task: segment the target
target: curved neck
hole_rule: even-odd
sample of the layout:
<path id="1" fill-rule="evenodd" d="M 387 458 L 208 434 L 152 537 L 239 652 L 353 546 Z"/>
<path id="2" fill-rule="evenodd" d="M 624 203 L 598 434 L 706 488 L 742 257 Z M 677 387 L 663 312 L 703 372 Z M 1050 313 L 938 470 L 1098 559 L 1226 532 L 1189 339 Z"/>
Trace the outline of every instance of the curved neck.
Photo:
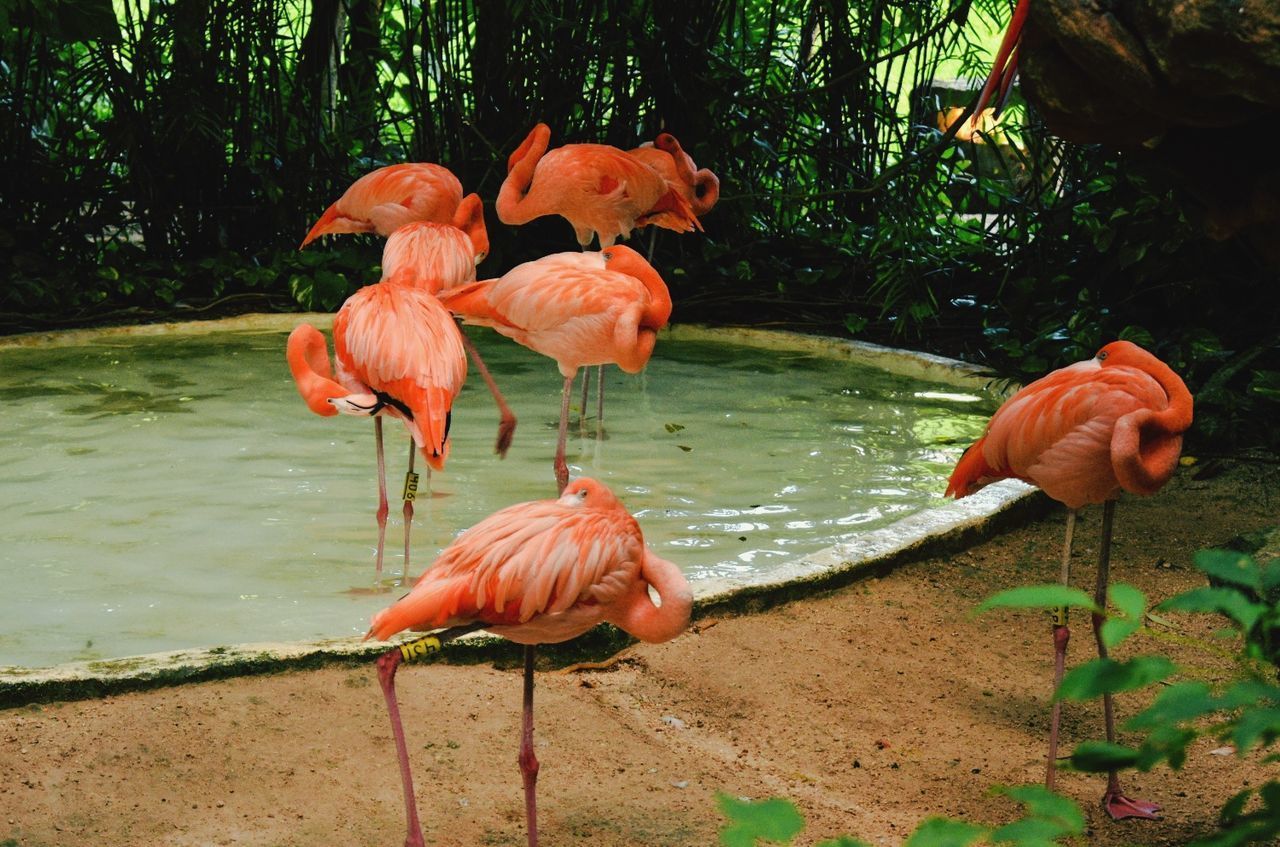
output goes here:
<path id="1" fill-rule="evenodd" d="M 710 210 L 717 203 L 720 191 L 718 178 L 709 169 L 703 168 L 696 172 L 693 183 L 695 195 L 691 203 L 695 215 L 701 216 Z"/>
<path id="2" fill-rule="evenodd" d="M 1190 427 L 1193 417 L 1193 398 L 1182 379 L 1171 368 L 1151 355 L 1141 369 L 1157 381 L 1168 397 L 1168 405 L 1162 410 L 1142 409 L 1119 418 L 1112 436 L 1111 451 L 1112 465 L 1118 481 L 1125 490 L 1140 494 L 1151 494 L 1163 486 L 1173 474 L 1181 452 L 1182 434 Z"/>
<path id="3" fill-rule="evenodd" d="M 681 634 L 688 626 L 693 604 L 693 596 L 688 582 L 676 565 L 655 555 L 646 548 L 644 561 L 640 569 L 641 587 L 635 598 L 613 622 L 628 633 L 646 642 L 657 643 L 667 641 Z M 654 604 L 647 593 L 646 583 L 655 589 L 661 601 L 660 607 Z"/>
<path id="4" fill-rule="evenodd" d="M 337 415 L 338 410 L 327 400 L 345 396 L 350 392 L 332 379 L 327 347 L 324 336 L 310 324 L 301 324 L 292 331 L 286 344 L 286 357 L 298 391 L 310 409 L 318 415 L 327 416 Z"/>
<path id="5" fill-rule="evenodd" d="M 522 224 L 540 215 L 523 217 L 520 207 L 530 187 L 536 167 L 549 144 L 550 130 L 546 124 L 538 123 L 512 155 L 508 162 L 508 174 L 501 186 L 494 206 L 501 220 L 509 224 Z"/>
<path id="6" fill-rule="evenodd" d="M 625 273 L 639 280 L 649 294 L 649 301 L 640 324 L 641 327 L 656 331 L 665 327 L 670 317 L 673 305 L 669 290 L 658 272 L 641 256 L 628 248 L 613 247 L 614 256 L 606 265 L 607 269 Z"/>

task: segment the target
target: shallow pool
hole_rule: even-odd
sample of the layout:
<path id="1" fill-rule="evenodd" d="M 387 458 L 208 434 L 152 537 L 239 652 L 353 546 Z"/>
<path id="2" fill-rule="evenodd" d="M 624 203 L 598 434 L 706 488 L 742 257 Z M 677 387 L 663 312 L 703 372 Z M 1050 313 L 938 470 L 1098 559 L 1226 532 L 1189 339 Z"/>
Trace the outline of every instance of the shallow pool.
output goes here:
<path id="1" fill-rule="evenodd" d="M 284 361 L 285 330 L 144 336 L 107 334 L 70 344 L 0 349 L 0 468 L 0 579 L 6 587 L 0 626 L 0 665 L 36 666 L 199 646 L 363 634 L 370 614 L 401 592 L 373 592 L 376 489 L 372 422 L 364 419 L 314 417 L 297 396 Z M 959 451 L 979 434 L 994 405 L 990 397 L 951 385 L 907 380 L 821 351 L 682 338 L 678 334 L 661 339 L 647 372 L 633 377 L 609 368 L 604 441 L 570 430 L 570 473 L 603 478 L 636 516 L 655 551 L 681 564 L 692 580 L 750 575 L 937 503 Z M 503 505 L 555 494 L 551 467 L 561 380 L 552 362 L 483 330 L 472 332 L 521 421 L 507 459 L 492 455 L 497 413 L 474 373 L 454 409 L 450 463 L 417 504 L 411 573 L 417 573 L 461 530 Z M 399 422 L 386 421 L 390 490 L 401 488 L 408 442 Z M 401 573 L 399 499 L 392 499 L 386 573 Z"/>

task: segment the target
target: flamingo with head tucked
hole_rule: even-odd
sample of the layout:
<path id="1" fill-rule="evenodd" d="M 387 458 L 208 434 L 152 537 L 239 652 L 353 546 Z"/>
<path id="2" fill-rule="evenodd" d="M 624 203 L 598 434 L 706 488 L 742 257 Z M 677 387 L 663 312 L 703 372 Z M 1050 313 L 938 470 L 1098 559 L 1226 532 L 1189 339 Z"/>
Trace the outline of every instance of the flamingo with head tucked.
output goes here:
<path id="1" fill-rule="evenodd" d="M 378 659 L 378 672 L 391 720 L 404 790 L 408 833 L 405 847 L 423 847 L 404 732 L 394 689 L 395 671 L 403 661 L 437 650 L 445 642 L 479 628 L 525 645 L 522 733 L 519 761 L 525 793 L 529 846 L 537 847 L 536 782 L 539 766 L 532 744 L 533 644 L 566 642 L 606 620 L 647 643 L 671 640 L 687 628 L 692 606 L 690 586 L 676 565 L 653 554 L 646 546 L 638 523 L 604 484 L 583 477 L 569 485 L 558 499 L 521 503 L 496 512 L 460 535 L 433 563 L 404 598 L 375 615 L 367 638 L 387 639 L 403 630 L 449 628 L 387 652 Z M 650 586 L 658 594 L 660 606 L 650 600 Z"/>
<path id="2" fill-rule="evenodd" d="M 701 227 L 689 202 L 651 167 L 616 147 L 599 144 L 568 144 L 549 151 L 550 128 L 539 122 L 508 159 L 508 173 L 494 205 L 501 221 L 516 226 L 546 215 L 560 215 L 572 224 L 578 242 L 585 250 L 595 236 L 603 250 L 636 229 L 649 223 L 683 232 Z"/>
<path id="3" fill-rule="evenodd" d="M 1072 536 L 1077 510 L 1090 503 L 1105 504 L 1095 596 L 1097 609 L 1105 609 L 1109 572 L 1110 543 L 1116 497 L 1123 491 L 1144 495 L 1154 494 L 1170 479 L 1178 463 L 1183 434 L 1192 423 L 1193 399 L 1181 378 L 1154 355 L 1130 342 L 1118 341 L 1104 346 L 1094 358 L 1058 370 L 1024 387 L 1003 404 L 990 421 L 984 436 L 966 451 L 950 478 L 947 494 L 962 498 L 995 480 L 1014 477 L 1034 484 L 1069 508 L 1062 564 L 1062 583 L 1068 583 Z M 1102 803 L 1112 818 L 1155 818 L 1161 806 L 1125 796 L 1113 769 Z M 1069 634 L 1065 607 L 1054 614 L 1055 692 L 1061 682 Z M 1060 702 L 1054 702 L 1045 785 L 1053 789 L 1056 767 Z M 1107 741 L 1114 743 L 1115 733 L 1111 694 L 1103 697 Z M 1108 650 L 1101 637 L 1102 611 L 1094 612 L 1092 622 L 1099 655 L 1106 659 Z"/>
<path id="4" fill-rule="evenodd" d="M 462 186 L 454 174 L 443 166 L 431 163 L 400 163 L 377 169 L 357 179 L 336 202 L 330 205 L 304 238 L 301 248 L 325 234 L 360 233 L 372 232 L 385 237 L 406 224 L 416 221 L 451 223 L 463 198 Z M 481 243 L 476 243 L 476 264 L 488 253 L 487 235 Z"/>
<path id="5" fill-rule="evenodd" d="M 600 252 L 554 254 L 519 265 L 498 279 L 479 282 L 440 293 L 445 306 L 469 324 L 487 326 L 529 348 L 555 359 L 564 378 L 554 470 L 560 490 L 569 478 L 565 455 L 570 390 L 578 367 L 615 363 L 630 374 L 643 370 L 653 350 L 658 331 L 668 323 L 672 307 L 669 291 L 657 271 L 632 248 L 618 244 Z"/>

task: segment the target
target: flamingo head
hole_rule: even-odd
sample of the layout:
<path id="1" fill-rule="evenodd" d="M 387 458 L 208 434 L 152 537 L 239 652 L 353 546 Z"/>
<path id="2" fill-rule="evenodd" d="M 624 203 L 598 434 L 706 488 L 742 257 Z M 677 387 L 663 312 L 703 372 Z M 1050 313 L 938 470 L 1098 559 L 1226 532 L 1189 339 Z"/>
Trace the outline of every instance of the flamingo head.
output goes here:
<path id="1" fill-rule="evenodd" d="M 592 478 L 580 478 L 570 482 L 557 502 L 561 505 L 571 508 L 607 509 L 616 508 L 621 508 L 621 503 L 609 488 L 602 483 Z"/>
<path id="2" fill-rule="evenodd" d="M 1109 343 L 1101 348 L 1094 358 L 1103 366 L 1125 366 L 1143 369 L 1142 365 L 1148 363 L 1154 358 L 1152 354 L 1132 342 L 1120 340 Z"/>

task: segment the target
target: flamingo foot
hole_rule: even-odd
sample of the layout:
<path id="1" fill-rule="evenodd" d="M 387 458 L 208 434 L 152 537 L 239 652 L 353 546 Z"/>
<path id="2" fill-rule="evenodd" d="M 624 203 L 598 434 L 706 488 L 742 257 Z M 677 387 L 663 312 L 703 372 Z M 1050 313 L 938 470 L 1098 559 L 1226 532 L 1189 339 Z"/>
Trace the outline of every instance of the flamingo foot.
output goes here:
<path id="1" fill-rule="evenodd" d="M 1113 820 L 1120 820 L 1130 818 L 1136 818 L 1150 820 L 1160 820 L 1161 816 L 1157 813 L 1162 810 L 1162 806 L 1148 801 L 1133 799 L 1124 795 L 1117 787 L 1113 789 L 1109 789 L 1102 798 L 1102 805 Z"/>
<path id="2" fill-rule="evenodd" d="M 500 458 L 504 458 L 512 443 L 517 423 L 514 413 L 509 415 L 503 415 L 500 421 L 495 447 L 495 452 Z"/>

